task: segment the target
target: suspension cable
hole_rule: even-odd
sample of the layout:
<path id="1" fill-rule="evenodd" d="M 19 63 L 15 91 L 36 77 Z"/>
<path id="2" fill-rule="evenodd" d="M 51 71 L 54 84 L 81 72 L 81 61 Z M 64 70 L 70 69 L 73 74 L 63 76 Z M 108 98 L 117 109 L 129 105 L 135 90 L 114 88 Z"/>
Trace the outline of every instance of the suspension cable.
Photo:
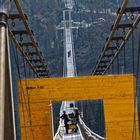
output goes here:
<path id="1" fill-rule="evenodd" d="M 124 59 L 123 58 L 124 63 L 123 61 L 124 67 L 124 73 L 126 73 L 126 53 L 125 44 L 124 46 L 124 55 L 123 53 L 124 57 L 123 55 Z"/>
<path id="2" fill-rule="evenodd" d="M 29 123 L 31 119 L 31 117 L 29 111 L 30 113 L 29 108 L 29 107 L 24 94 L 23 91 L 23 86 L 21 80 L 21 75 L 19 81 L 20 79 L 20 86 L 22 89 L 21 93 L 22 95 L 21 94 L 22 100 L 24 97 L 24 102 L 23 107 L 24 109 L 24 105 L 25 105 L 28 116 Z M 16 50 L 17 60 L 18 64 L 17 62 L 18 65 L 17 66 L 19 70 L 19 60 L 17 51 L 17 47 Z M 34 136 L 32 130 L 33 132 L 32 128 L 31 123 L 30 123 L 31 133 L 32 131 L 32 136 L 33 140 L 34 140 Z M 25 127 L 26 129 L 26 124 Z M 20 72 L 20 70 L 18 71 Z M 19 74 L 20 74 L 21 73 L 19 73 Z"/>
<path id="3" fill-rule="evenodd" d="M 113 64 L 112 62 L 111 69 L 111 73 L 113 74 L 114 73 L 113 70 Z"/>
<path id="4" fill-rule="evenodd" d="M 112 64 L 112 74 L 114 74 L 114 61 Z M 112 49 L 112 53 L 113 55 L 113 51 Z"/>
<path id="5" fill-rule="evenodd" d="M 136 140 L 136 106 L 137 100 L 136 102 L 137 96 L 137 94 L 136 96 L 137 92 L 137 88 L 136 87 L 136 93 L 135 93 L 134 96 L 134 114 L 133 127 L 132 136 L 132 140 Z M 133 73 L 135 73 L 135 68 L 134 55 L 134 34 L 132 31 L 132 61 L 133 69 Z M 138 84 L 136 81 L 136 86 L 137 87 L 137 83 Z"/>
<path id="6" fill-rule="evenodd" d="M 12 48 L 12 50 L 14 55 L 14 59 L 16 64 L 16 68 L 18 73 L 18 77 L 20 81 L 20 84 L 21 86 L 21 80 L 20 80 L 21 78 L 20 72 L 18 64 L 20 63 L 18 63 L 17 54 L 15 52 L 12 41 L 11 42 L 12 46 L 11 44 Z M 23 106 L 24 101 L 22 100 L 24 100 L 21 95 L 22 109 L 23 120 L 25 129 L 25 136 L 26 140 L 27 140 L 27 131 L 25 125 L 25 115 L 24 104 Z"/>
<path id="7" fill-rule="evenodd" d="M 26 89 L 27 102 L 28 110 L 28 114 L 30 118 L 29 123 L 30 121 L 30 126 L 33 139 L 36 138 L 34 136 L 32 124 L 32 120 L 30 107 L 30 103 L 28 89 L 27 88 Z M 24 72 L 25 81 L 26 87 L 27 87 L 28 84 L 27 83 L 27 78 L 26 65 L 23 57 L 21 58 L 23 58 Z M 22 50 L 23 52 L 23 47 Z"/>
<path id="8" fill-rule="evenodd" d="M 137 77 L 139 73 L 139 69 L 140 57 L 140 31 L 139 34 L 139 44 L 138 55 L 137 62 L 138 60 L 137 65 L 137 69 L 136 73 Z"/>
<path id="9" fill-rule="evenodd" d="M 119 75 L 119 55 L 117 58 L 117 69 Z"/>
<path id="10" fill-rule="evenodd" d="M 29 68 L 28 69 L 28 73 L 29 77 L 32 77 L 32 72 L 30 68 Z M 28 54 L 29 50 L 29 49 L 26 45 L 26 51 Z M 25 64 L 25 61 L 24 62 Z M 29 64 L 28 66 L 29 67 Z"/>
<path id="11" fill-rule="evenodd" d="M 140 61 L 140 30 L 139 33 L 139 45 L 138 52 L 137 61 L 136 74 L 137 77 L 136 82 L 136 95 L 134 97 L 134 116 L 133 127 L 132 136 L 132 140 L 136 140 L 136 106 L 138 94 L 138 90 L 139 86 L 138 87 L 139 81 L 139 67 L 140 63 L 139 65 Z"/>
<path id="12" fill-rule="evenodd" d="M 133 73 L 135 73 L 135 66 L 134 53 L 134 33 L 132 31 L 132 61 L 133 69 Z"/>
<path id="13" fill-rule="evenodd" d="M 21 80 L 21 75 L 19 67 L 19 61 L 17 49 L 16 47 L 16 52 L 14 52 L 15 60 L 16 60 L 15 63 L 16 61 L 16 66 L 18 73 L 19 80 L 21 89 L 22 90 L 21 93 L 22 94 L 21 97 L 23 111 L 25 111 L 24 109 L 24 103 L 25 105 L 25 106 L 28 116 L 29 123 L 31 119 L 29 113 L 29 108 L 28 108 L 26 99 L 23 92 L 23 86 Z M 26 125 L 24 123 L 24 125 L 26 132 L 25 134 L 27 135 Z M 32 131 L 33 131 L 31 127 L 32 127 L 30 123 L 31 132 Z M 25 118 L 25 112 L 24 113 L 24 120 Z M 33 140 L 34 140 L 34 136 L 32 136 Z M 26 135 L 26 140 L 27 140 L 27 136 Z M 14 48 L 13 49 L 14 51 Z M 33 132 L 32 133 L 33 135 Z"/>

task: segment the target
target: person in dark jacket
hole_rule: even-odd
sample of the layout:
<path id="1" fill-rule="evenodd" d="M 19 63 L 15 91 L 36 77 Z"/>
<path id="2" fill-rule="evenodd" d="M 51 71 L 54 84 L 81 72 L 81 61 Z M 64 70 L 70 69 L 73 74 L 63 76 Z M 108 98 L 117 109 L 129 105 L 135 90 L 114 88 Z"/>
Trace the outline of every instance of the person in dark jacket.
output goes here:
<path id="1" fill-rule="evenodd" d="M 77 124 L 79 120 L 79 116 L 80 114 L 77 108 L 75 111 L 75 114 L 76 122 Z"/>
<path id="2" fill-rule="evenodd" d="M 74 116 L 76 120 L 76 128 L 74 132 L 77 132 L 78 128 L 78 126 L 77 126 L 79 121 L 79 117 L 80 113 L 79 113 L 78 109 L 75 109 L 75 116 Z"/>
<path id="3" fill-rule="evenodd" d="M 60 118 L 64 120 L 65 130 L 66 130 L 66 134 L 68 134 L 68 122 L 69 120 L 67 115 L 65 111 L 63 111 L 63 113 L 61 117 Z"/>

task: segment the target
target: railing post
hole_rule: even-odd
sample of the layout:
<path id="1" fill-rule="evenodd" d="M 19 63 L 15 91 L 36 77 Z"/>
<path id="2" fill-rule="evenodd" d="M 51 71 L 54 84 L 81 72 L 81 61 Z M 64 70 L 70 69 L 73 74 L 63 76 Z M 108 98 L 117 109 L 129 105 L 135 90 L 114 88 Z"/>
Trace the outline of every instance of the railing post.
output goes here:
<path id="1" fill-rule="evenodd" d="M 6 76 L 5 70 L 6 72 L 6 62 L 5 64 L 6 57 L 6 53 L 7 41 L 6 36 L 7 32 L 6 34 L 7 20 L 7 16 L 4 12 L 2 13 L 1 11 L 0 16 L 0 139 L 3 140 L 4 140 L 4 127 L 5 123 L 4 125 L 5 121 L 5 92 L 6 88 L 5 90 L 6 84 L 5 86 L 6 82 L 6 78 L 5 74 Z"/>
<path id="2" fill-rule="evenodd" d="M 11 78 L 10 74 L 9 67 L 10 62 L 9 62 L 8 45 L 8 27 L 7 23 L 8 19 L 8 13 L 10 9 L 10 6 L 11 0 L 0 0 L 0 140 L 15 140 L 15 130 L 14 123 L 15 125 L 14 119 L 13 110 L 13 103 L 11 85 Z"/>

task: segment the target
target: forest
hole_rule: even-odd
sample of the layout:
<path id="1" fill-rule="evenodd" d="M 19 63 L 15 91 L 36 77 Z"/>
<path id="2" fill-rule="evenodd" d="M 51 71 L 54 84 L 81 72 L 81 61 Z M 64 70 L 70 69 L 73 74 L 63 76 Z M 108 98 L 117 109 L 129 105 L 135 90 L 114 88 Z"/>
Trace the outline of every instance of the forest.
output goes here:
<path id="1" fill-rule="evenodd" d="M 83 26 L 73 31 L 73 35 L 75 55 L 77 74 L 79 76 L 87 75 L 91 75 L 91 71 L 92 71 L 104 46 L 106 39 L 110 32 L 111 25 L 113 24 L 115 20 L 117 15 L 117 11 L 120 7 L 123 1 L 124 0 L 74 0 L 74 7 L 72 13 L 72 18 L 74 22 L 78 22 Z M 29 22 L 31 27 L 34 32 L 34 34 L 39 43 L 40 48 L 50 69 L 50 77 L 63 77 L 63 70 L 64 42 L 64 38 L 63 31 L 57 30 L 57 25 L 58 27 L 63 19 L 62 12 L 65 9 L 63 0 L 22 0 L 21 4 L 29 18 Z M 101 127 L 102 122 L 104 122 L 103 101 L 85 101 L 83 102 L 78 102 L 77 105 L 81 108 L 83 107 L 82 111 L 90 114 L 90 118 L 83 116 L 84 120 L 86 120 L 88 126 L 94 131 L 105 137 L 105 127 L 103 124 Z M 130 54 L 126 60 L 128 64 L 127 73 L 132 73 L 131 65 L 132 67 L 131 58 L 131 41 L 129 41 L 127 45 L 128 48 L 126 53 Z M 58 116 L 60 103 L 54 103 L 54 110 L 57 108 L 58 112 L 55 112 L 54 116 Z M 131 0 L 129 4 L 135 6 L 140 3 L 139 0 Z M 120 61 L 120 71 L 122 72 L 123 65 Z M 117 70 L 114 65 L 114 70 L 113 74 L 117 74 Z M 59 117 L 53 117 L 57 120 L 55 126 L 57 126 Z M 135 36 L 139 36 L 137 31 Z M 120 55 L 120 59 L 123 57 Z M 137 38 L 135 41 L 138 42 Z"/>
<path id="2" fill-rule="evenodd" d="M 97 22 L 100 18 L 104 19 L 104 23 L 98 24 L 94 24 L 88 28 L 80 28 L 77 30 L 73 30 L 74 42 L 75 55 L 76 59 L 77 75 L 90 75 L 93 68 L 98 58 L 97 55 L 99 55 L 101 51 L 104 46 L 106 38 L 110 31 L 111 26 L 115 20 L 116 16 L 116 12 L 121 5 L 123 1 L 121 0 L 75 0 L 74 9 L 72 13 L 72 17 L 74 22 L 86 23 L 89 24 Z M 63 32 L 55 29 L 61 23 L 62 19 L 62 11 L 64 8 L 64 4 L 62 0 L 42 0 L 40 3 L 40 0 L 24 0 L 20 2 L 23 6 L 26 13 L 29 17 L 29 22 L 31 27 L 34 32 L 35 36 L 39 42 L 42 52 L 46 59 L 46 61 L 49 66 L 51 73 L 51 77 L 62 77 L 63 73 L 63 53 L 64 49 L 63 42 Z M 130 4 L 136 5 L 140 0 L 131 0 Z"/>

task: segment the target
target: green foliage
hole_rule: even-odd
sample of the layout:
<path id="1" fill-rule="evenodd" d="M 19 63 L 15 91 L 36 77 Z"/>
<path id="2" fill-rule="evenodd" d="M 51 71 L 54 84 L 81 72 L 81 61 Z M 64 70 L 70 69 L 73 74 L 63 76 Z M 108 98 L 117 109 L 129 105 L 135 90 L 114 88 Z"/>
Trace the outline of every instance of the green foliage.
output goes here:
<path id="1" fill-rule="evenodd" d="M 96 24 L 88 28 L 81 28 L 77 31 L 73 31 L 76 62 L 77 69 L 78 75 L 91 75 L 91 72 L 97 61 L 102 49 L 104 46 L 106 38 L 110 32 L 110 28 L 116 18 L 116 16 L 110 14 L 109 11 L 113 12 L 113 13 L 117 11 L 123 1 L 124 0 L 74 0 L 75 2 L 74 10 L 72 18 L 76 21 L 80 22 L 85 21 L 88 23 L 95 22 L 100 18 L 104 18 L 105 22 L 101 24 Z M 63 31 L 56 31 L 56 26 L 61 22 L 62 18 L 62 11 L 64 7 L 64 3 L 60 0 L 22 0 L 21 3 L 25 11 L 29 17 L 29 22 L 39 43 L 40 48 L 43 53 L 43 56 L 45 56 L 47 64 L 48 64 L 51 72 L 51 77 L 63 77 L 63 52 L 64 48 L 63 41 Z M 88 125 L 95 124 L 92 128 L 96 127 L 94 130 L 97 132 L 101 132 L 104 136 L 103 127 L 101 128 L 98 127 L 99 123 L 94 124 L 98 118 L 100 114 L 98 109 L 99 105 L 99 102 L 95 103 L 88 102 L 87 105 L 91 104 L 93 108 L 90 111 L 90 107 L 86 107 L 86 102 L 84 110 L 89 111 L 91 116 L 96 113 L 98 115 L 91 119 Z M 132 54 L 131 44 L 130 42 L 125 46 L 129 47 L 126 54 L 130 54 L 126 57 L 127 67 L 127 72 L 132 72 Z M 131 0 L 129 5 L 135 5 L 140 4 L 139 0 Z M 117 71 L 116 62 L 114 64 L 114 74 Z M 59 109 L 56 104 L 55 108 Z M 120 63 L 121 67 L 124 64 Z M 89 120 L 86 118 L 84 119 L 87 121 Z M 86 10 L 91 12 L 85 12 Z M 138 37 L 138 31 L 136 35 Z M 121 61 L 124 58 L 122 57 Z M 56 35 L 57 32 L 57 37 Z M 58 116 L 58 111 L 57 114 Z"/>

